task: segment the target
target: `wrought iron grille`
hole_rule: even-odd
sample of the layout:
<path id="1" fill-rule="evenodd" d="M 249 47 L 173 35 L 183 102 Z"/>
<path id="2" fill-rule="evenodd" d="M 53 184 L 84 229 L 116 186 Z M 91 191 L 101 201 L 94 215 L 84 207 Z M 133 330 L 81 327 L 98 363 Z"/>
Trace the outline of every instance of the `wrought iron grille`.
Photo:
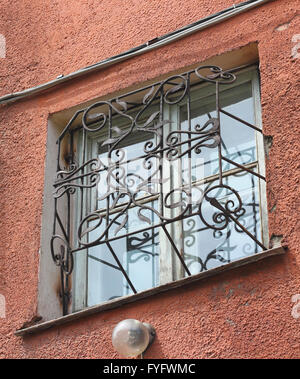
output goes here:
<path id="1" fill-rule="evenodd" d="M 195 258 L 177 244 L 168 225 L 185 220 L 191 228 L 185 232 L 193 240 L 195 232 L 192 228 L 196 217 L 200 218 L 203 230 L 212 230 L 214 238 L 219 238 L 222 233 L 230 233 L 227 226 L 232 225 L 238 233 L 245 234 L 254 242 L 256 248 L 266 249 L 253 226 L 250 232 L 245 222 L 245 206 L 238 191 L 226 181 L 228 174 L 237 172 L 240 177 L 245 173 L 262 180 L 266 180 L 255 168 L 255 164 L 238 163 L 236 157 L 227 154 L 222 143 L 221 113 L 238 122 L 243 126 L 261 133 L 260 128 L 225 110 L 220 103 L 220 86 L 231 86 L 237 80 L 235 75 L 216 66 L 203 66 L 107 101 L 100 101 L 75 113 L 61 134 L 58 141 L 57 171 L 54 183 L 54 219 L 51 252 L 55 264 L 60 267 L 63 314 L 67 313 L 70 296 L 70 278 L 74 265 L 74 255 L 84 250 L 104 244 L 108 248 L 114 263 L 98 257 L 99 262 L 121 272 L 132 292 L 137 293 L 133 280 L 111 244 L 119 238 L 126 238 L 128 259 L 134 259 L 134 250 L 157 242 L 160 232 L 164 235 L 185 276 L 193 275 L 189 266 Z M 214 118 L 207 110 L 207 120 L 201 124 L 192 124 L 191 94 L 193 88 L 200 85 L 208 85 L 215 98 Z M 215 149 L 217 158 L 217 168 L 210 182 L 205 178 L 193 177 L 195 155 L 201 157 L 203 149 Z M 165 110 L 167 105 L 169 109 L 182 103 L 186 111 L 185 129 L 178 120 L 174 121 Z M 196 257 L 202 271 L 207 270 L 209 260 L 216 259 L 223 263 L 230 262 L 213 249 L 204 258 Z M 125 226 L 129 223 L 128 210 L 135 208 L 140 225 L 131 230 Z M 128 157 L 128 144 L 138 135 L 143 150 L 133 151 L 135 155 Z M 184 159 L 186 163 L 185 179 L 176 180 L 176 174 Z M 90 136 L 99 140 L 97 151 L 89 146 Z M 134 166 L 136 161 L 142 168 L 141 173 L 129 169 L 130 164 Z M 259 205 L 254 198 L 252 206 L 254 215 Z M 151 252 L 145 248 L 142 252 L 146 258 Z M 231 166 L 231 171 L 224 169 L 224 164 Z"/>

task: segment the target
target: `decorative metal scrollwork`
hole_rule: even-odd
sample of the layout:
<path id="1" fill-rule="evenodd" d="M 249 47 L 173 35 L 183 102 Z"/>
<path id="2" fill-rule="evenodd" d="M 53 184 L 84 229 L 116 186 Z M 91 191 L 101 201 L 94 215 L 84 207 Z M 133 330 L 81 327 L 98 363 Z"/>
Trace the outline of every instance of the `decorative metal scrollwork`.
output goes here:
<path id="1" fill-rule="evenodd" d="M 225 229 L 228 225 L 230 221 L 233 216 L 238 217 L 239 213 L 244 211 L 243 206 L 242 200 L 237 191 L 230 187 L 222 184 L 210 188 L 204 193 L 203 200 L 200 204 L 199 209 L 199 215 L 203 223 L 209 228 L 216 230 L 221 230 Z M 221 192 L 225 189 L 230 193 L 231 197 L 230 199 L 226 200 L 225 204 L 222 205 L 218 200 L 218 192 Z M 214 211 L 210 221 L 206 220 L 203 214 L 203 208 L 208 205 L 205 203 L 208 202 Z"/>
<path id="2" fill-rule="evenodd" d="M 208 81 L 214 83 L 226 84 L 230 84 L 234 82 L 236 80 L 236 76 L 232 73 L 227 71 L 223 71 L 223 69 L 217 66 L 209 65 L 205 66 L 201 66 L 196 69 L 195 72 L 196 75 L 203 80 Z M 210 69 L 209 70 L 213 73 L 206 76 L 200 74 L 200 70 Z"/>
<path id="3" fill-rule="evenodd" d="M 115 267 L 122 272 L 130 288 L 135 292 L 135 288 L 122 264 L 112 248 L 111 241 L 120 238 L 126 238 L 128 254 L 132 251 L 129 259 L 131 263 L 140 259 L 150 259 L 151 253 L 145 250 L 136 256 L 135 248 L 139 249 L 151 239 L 151 233 L 160 228 L 164 232 L 186 273 L 191 276 L 190 268 L 193 262 L 198 264 L 201 271 L 208 269 L 208 263 L 214 260 L 224 263 L 231 261 L 221 252 L 230 252 L 232 247 L 225 246 L 225 242 L 220 243 L 218 249 L 211 250 L 205 257 L 194 256 L 187 251 L 195 242 L 195 236 L 192 229 L 196 226 L 194 217 L 198 217 L 202 224 L 202 230 L 211 230 L 215 239 L 230 238 L 233 224 L 237 233 L 245 233 L 260 247 L 265 248 L 255 235 L 251 234 L 247 228 L 245 205 L 238 191 L 224 182 L 224 163 L 238 167 L 236 174 L 249 173 L 262 179 L 262 176 L 247 167 L 253 160 L 250 153 L 246 151 L 242 164 L 234 162 L 241 157 L 237 154 L 222 155 L 222 128 L 220 116 L 219 85 L 233 84 L 237 77 L 231 72 L 222 70 L 219 66 L 206 65 L 180 75 L 175 75 L 165 80 L 107 101 L 100 101 L 79 112 L 81 125 L 73 127 L 72 119 L 58 140 L 57 172 L 55 177 L 53 194 L 55 206 L 53 234 L 50 244 L 53 261 L 61 270 L 64 314 L 67 313 L 70 285 L 68 279 L 74 267 L 73 255 L 82 250 L 102 244 L 106 245 L 116 262 Z M 192 153 L 201 156 L 205 148 L 216 152 L 218 157 L 218 170 L 213 184 L 209 184 L 204 189 L 193 183 L 191 175 L 187 183 L 174 184 L 174 176 L 166 166 L 179 165 L 183 158 L 191 159 Z M 216 104 L 215 117 L 208 116 L 208 121 L 192 126 L 189 108 L 191 103 L 191 85 L 203 81 L 215 86 Z M 178 249 L 166 227 L 170 223 L 187 221 L 186 238 L 183 255 Z M 182 129 L 180 122 L 168 119 L 164 108 L 184 105 L 187 109 L 187 122 L 188 128 Z M 133 151 L 134 157 L 128 158 L 127 149 L 134 137 L 139 135 L 141 147 L 139 151 Z M 62 143 L 67 144 L 71 153 L 71 162 L 62 168 Z M 89 142 L 91 138 L 97 138 L 102 154 L 92 157 Z M 130 231 L 130 220 L 129 213 L 135 209 L 138 225 L 134 231 Z M 197 201 L 193 200 L 193 191 L 198 191 Z M 140 172 L 135 171 L 131 166 L 140 166 Z M 247 127 L 258 128 L 245 121 Z M 79 154 L 77 148 L 81 143 L 81 148 Z M 105 207 L 98 206 L 106 203 Z"/>
<path id="4" fill-rule="evenodd" d="M 56 180 L 54 184 L 55 190 L 53 193 L 55 198 L 58 198 L 62 196 L 67 192 L 74 195 L 76 188 L 90 188 L 95 187 L 98 183 L 100 179 L 99 171 L 101 170 L 102 165 L 99 159 L 92 159 L 82 164 L 79 168 L 74 164 L 70 165 L 70 170 L 61 170 L 57 172 L 56 176 Z M 86 184 L 82 184 L 82 179 L 87 178 Z"/>
<path id="5" fill-rule="evenodd" d="M 220 142 L 220 135 L 218 134 L 219 128 L 219 120 L 215 118 L 210 118 L 202 127 L 196 124 L 193 131 L 185 131 L 179 130 L 170 132 L 166 139 L 166 145 L 171 148 L 166 152 L 166 158 L 169 160 L 175 160 L 180 158 L 194 150 L 196 154 L 200 154 L 203 147 L 214 148 L 218 146 Z M 180 153 L 180 136 L 184 134 L 187 135 L 190 141 L 194 145 L 183 151 L 185 152 Z M 209 128 L 210 124 L 212 126 Z"/>
<path id="6" fill-rule="evenodd" d="M 53 260 L 57 266 L 60 266 L 64 273 L 68 276 L 72 273 L 74 264 L 73 257 L 69 243 L 60 236 L 58 235 L 54 235 L 51 240 L 51 252 Z M 57 239 L 60 243 L 59 244 L 59 251 L 57 252 L 54 247 L 54 244 Z"/>

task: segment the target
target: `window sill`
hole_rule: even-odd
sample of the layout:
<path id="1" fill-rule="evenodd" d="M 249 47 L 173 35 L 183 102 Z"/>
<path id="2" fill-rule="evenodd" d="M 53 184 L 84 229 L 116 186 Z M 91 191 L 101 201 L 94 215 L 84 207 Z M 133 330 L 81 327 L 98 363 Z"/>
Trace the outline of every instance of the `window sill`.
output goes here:
<path id="1" fill-rule="evenodd" d="M 277 255 L 281 255 L 285 253 L 284 248 L 280 245 L 273 248 L 239 260 L 218 267 L 198 274 L 175 281 L 132 295 L 124 297 L 100 304 L 53 320 L 48 321 L 15 331 L 15 336 L 23 336 L 40 332 L 44 330 L 70 322 L 91 315 L 104 311 L 113 309 L 136 301 L 180 287 L 196 282 L 205 278 L 213 276 L 220 273 L 225 272 L 244 265 L 256 262 L 269 257 Z"/>

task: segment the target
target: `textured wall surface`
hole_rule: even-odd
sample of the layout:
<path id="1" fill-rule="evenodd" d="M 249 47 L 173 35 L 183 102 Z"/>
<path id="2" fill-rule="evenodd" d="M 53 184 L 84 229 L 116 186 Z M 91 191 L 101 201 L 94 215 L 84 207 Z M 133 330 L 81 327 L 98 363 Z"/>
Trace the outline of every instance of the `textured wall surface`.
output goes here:
<path id="1" fill-rule="evenodd" d="M 293 318 L 291 296 L 300 292 L 299 207 L 300 164 L 299 157 L 299 59 L 292 56 L 293 36 L 300 33 L 299 1 L 293 0 L 277 0 L 157 50 L 135 58 L 102 71 L 70 82 L 44 94 L 9 105 L 0 106 L 0 215 L 0 292 L 6 298 L 6 318 L 0 318 L 0 357 L 99 358 L 118 357 L 111 346 L 111 332 L 115 324 L 125 318 L 135 318 L 154 324 L 158 337 L 147 354 L 148 358 L 300 358 L 300 318 Z M 169 72 L 204 60 L 255 41 L 258 43 L 261 75 L 261 90 L 264 134 L 274 137 L 267 164 L 269 223 L 270 234 L 283 235 L 288 250 L 286 256 L 273 258 L 229 272 L 193 285 L 82 319 L 32 336 L 16 337 L 13 332 L 37 316 L 37 303 L 41 217 L 48 116 L 52 114 L 96 97 L 108 94 Z M 183 1 L 167 0 L 85 0 L 79 1 L 46 0 L 0 1 L 0 33 L 6 37 L 6 59 L 0 59 L 0 96 L 39 84 L 116 54 L 230 6 L 233 0 L 187 0 Z"/>

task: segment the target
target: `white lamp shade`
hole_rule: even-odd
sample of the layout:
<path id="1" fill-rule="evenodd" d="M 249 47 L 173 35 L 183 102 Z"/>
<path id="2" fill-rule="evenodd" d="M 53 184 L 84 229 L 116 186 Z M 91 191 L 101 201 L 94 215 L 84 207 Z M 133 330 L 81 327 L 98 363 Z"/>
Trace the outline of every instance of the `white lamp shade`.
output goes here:
<path id="1" fill-rule="evenodd" d="M 150 340 L 149 331 L 147 327 L 141 322 L 137 320 L 133 319 L 127 319 L 118 323 L 114 329 L 112 335 L 112 343 L 117 352 L 122 356 L 130 358 L 135 357 L 139 355 L 144 352 L 148 345 Z"/>

